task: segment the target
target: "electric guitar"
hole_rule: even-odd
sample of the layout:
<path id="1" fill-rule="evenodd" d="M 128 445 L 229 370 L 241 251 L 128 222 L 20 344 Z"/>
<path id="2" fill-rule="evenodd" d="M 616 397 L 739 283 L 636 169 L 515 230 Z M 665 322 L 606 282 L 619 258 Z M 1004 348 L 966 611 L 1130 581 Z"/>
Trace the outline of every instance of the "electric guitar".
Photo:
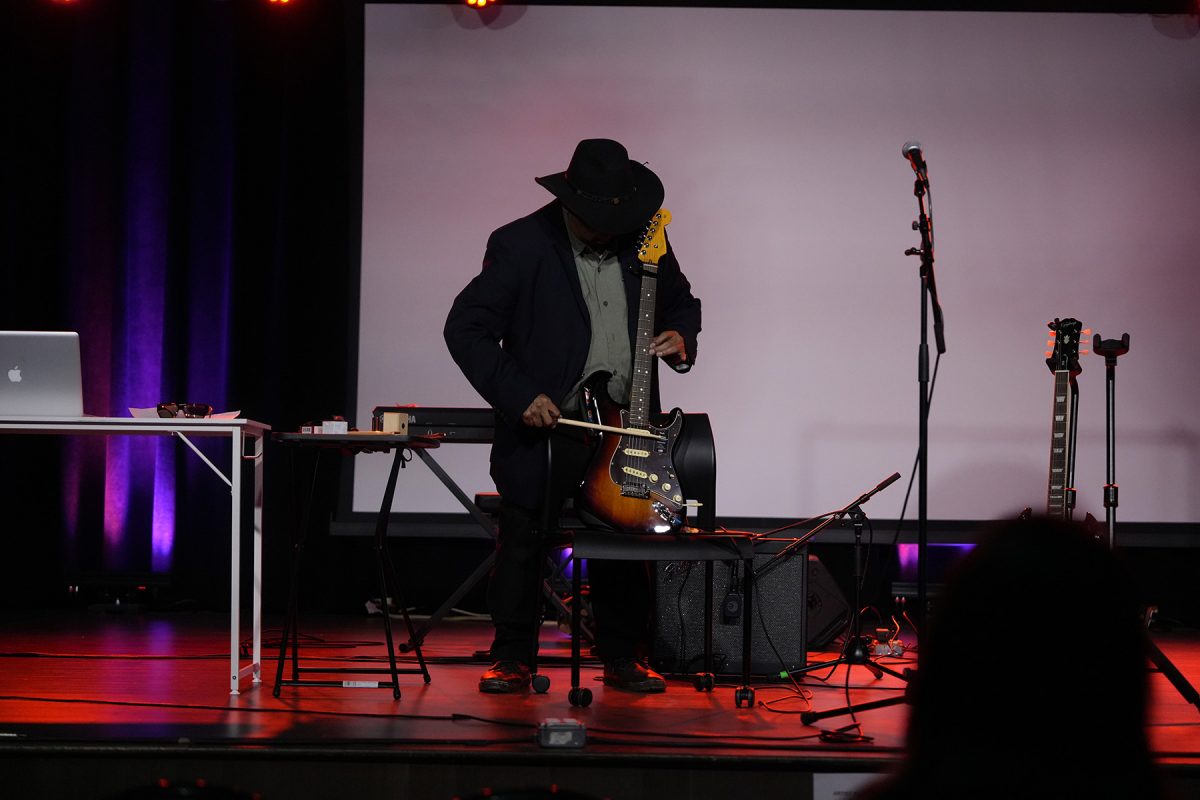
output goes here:
<path id="1" fill-rule="evenodd" d="M 673 409 L 665 426 L 651 425 L 649 415 L 654 360 L 650 350 L 653 337 L 659 260 L 667 253 L 665 229 L 672 217 L 665 207 L 656 213 L 639 239 L 638 253 L 642 274 L 629 407 L 613 402 L 606 389 L 611 373 L 597 372 L 585 381 L 583 397 L 592 422 L 622 431 L 603 432 L 595 455 L 585 474 L 578 500 L 583 510 L 618 531 L 645 533 L 671 533 L 685 524 L 685 497 L 672 460 L 684 419 L 680 408 Z"/>
<path id="2" fill-rule="evenodd" d="M 1078 392 L 1076 377 L 1082 372 L 1078 357 L 1082 324 L 1076 319 L 1056 319 L 1048 324 L 1052 338 L 1046 343 L 1054 349 L 1047 351 L 1046 362 L 1055 379 L 1046 514 L 1051 518 L 1070 519 L 1074 510 L 1075 490 L 1073 486 L 1075 428 Z"/>

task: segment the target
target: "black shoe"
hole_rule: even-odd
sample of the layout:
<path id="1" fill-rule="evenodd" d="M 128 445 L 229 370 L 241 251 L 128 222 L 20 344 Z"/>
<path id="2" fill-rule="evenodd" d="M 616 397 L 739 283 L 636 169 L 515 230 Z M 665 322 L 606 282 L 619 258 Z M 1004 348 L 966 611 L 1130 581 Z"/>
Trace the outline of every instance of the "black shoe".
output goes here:
<path id="1" fill-rule="evenodd" d="M 486 693 L 513 693 L 522 692 L 528 689 L 530 685 L 530 668 L 524 663 L 513 660 L 502 660 L 494 663 L 481 677 L 479 681 L 479 691 Z"/>
<path id="2" fill-rule="evenodd" d="M 656 693 L 665 691 L 666 684 L 662 676 L 637 659 L 627 657 L 615 659 L 605 664 L 603 680 L 605 685 L 628 691 L 644 693 Z"/>

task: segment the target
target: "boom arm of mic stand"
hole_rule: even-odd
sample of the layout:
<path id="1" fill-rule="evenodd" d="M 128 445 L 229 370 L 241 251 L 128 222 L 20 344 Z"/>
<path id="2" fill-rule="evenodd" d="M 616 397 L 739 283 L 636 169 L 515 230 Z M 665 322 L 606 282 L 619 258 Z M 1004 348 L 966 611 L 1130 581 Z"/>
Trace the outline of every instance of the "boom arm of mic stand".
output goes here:
<path id="1" fill-rule="evenodd" d="M 901 477 L 900 473 L 896 472 L 879 483 L 872 489 L 862 494 L 849 504 L 832 514 L 811 530 L 791 542 L 768 560 L 762 567 L 754 571 L 754 577 L 757 578 L 772 569 L 788 557 L 796 550 L 802 547 L 820 532 L 838 520 L 857 509 L 874 495 L 893 483 Z"/>
<path id="2" fill-rule="evenodd" d="M 848 506 L 834 513 L 811 530 L 791 542 L 768 560 L 764 565 L 753 572 L 756 580 L 777 566 L 789 557 L 791 553 L 804 546 L 821 531 L 846 515 L 852 506 Z"/>

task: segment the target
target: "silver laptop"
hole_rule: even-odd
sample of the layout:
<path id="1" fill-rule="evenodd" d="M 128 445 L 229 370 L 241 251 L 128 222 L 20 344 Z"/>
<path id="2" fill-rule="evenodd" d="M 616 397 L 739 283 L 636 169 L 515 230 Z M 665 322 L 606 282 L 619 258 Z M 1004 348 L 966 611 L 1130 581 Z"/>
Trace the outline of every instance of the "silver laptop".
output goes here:
<path id="1" fill-rule="evenodd" d="M 83 415 L 79 338 L 76 332 L 0 331 L 0 417 L 78 417 Z"/>

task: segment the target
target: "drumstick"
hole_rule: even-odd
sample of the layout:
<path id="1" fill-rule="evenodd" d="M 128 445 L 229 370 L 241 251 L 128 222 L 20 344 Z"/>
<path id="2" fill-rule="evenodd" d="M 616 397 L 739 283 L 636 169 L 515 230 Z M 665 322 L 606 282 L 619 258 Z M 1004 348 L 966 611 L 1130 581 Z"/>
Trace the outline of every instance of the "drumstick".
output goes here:
<path id="1" fill-rule="evenodd" d="M 558 424 L 562 424 L 589 429 L 637 437 L 664 440 L 666 437 L 641 429 L 624 429 L 618 427 L 580 421 L 563 417 L 560 417 L 557 421 Z"/>

